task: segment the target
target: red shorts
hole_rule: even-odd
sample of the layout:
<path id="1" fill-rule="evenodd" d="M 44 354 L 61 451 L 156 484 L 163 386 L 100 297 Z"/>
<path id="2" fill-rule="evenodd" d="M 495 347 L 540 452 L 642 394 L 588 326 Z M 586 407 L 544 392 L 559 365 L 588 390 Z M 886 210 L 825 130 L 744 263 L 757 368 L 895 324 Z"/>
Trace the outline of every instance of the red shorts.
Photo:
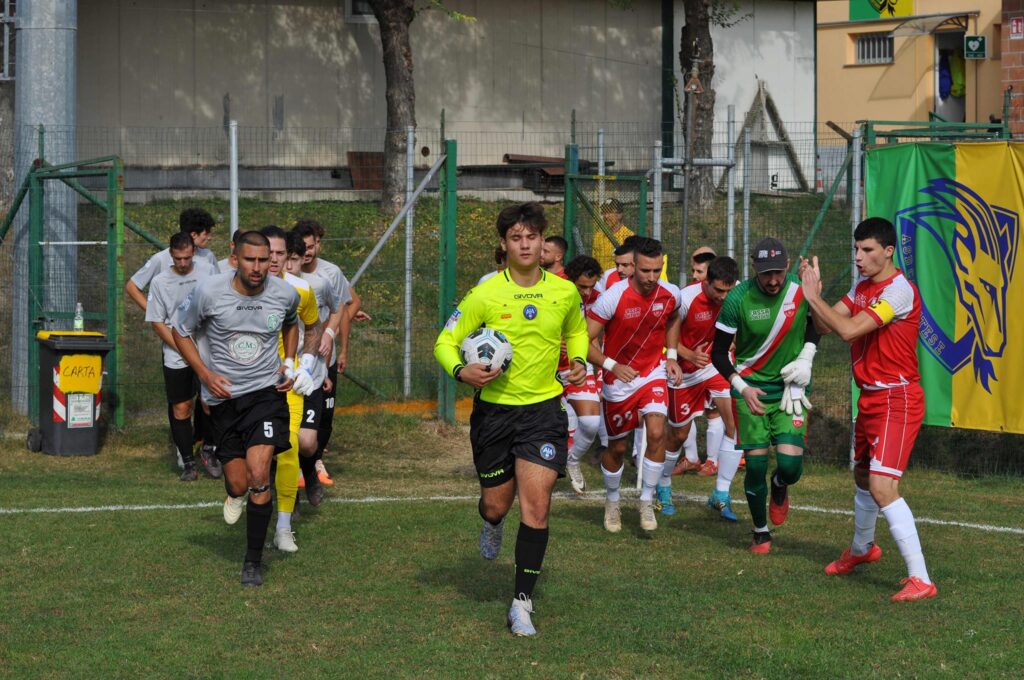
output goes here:
<path id="1" fill-rule="evenodd" d="M 923 390 L 917 382 L 905 386 L 880 390 L 862 390 L 858 402 L 858 413 L 855 425 L 855 463 L 858 468 L 869 469 L 871 474 L 878 474 L 899 479 L 906 468 L 915 441 L 923 421 L 925 407 Z"/>
<path id="2" fill-rule="evenodd" d="M 730 393 L 730 385 L 719 373 L 704 381 L 688 387 L 669 388 L 668 413 L 669 422 L 672 427 L 682 427 L 704 413 L 709 403 L 713 404 L 713 397 L 728 397 Z"/>
<path id="3" fill-rule="evenodd" d="M 667 414 L 667 382 L 663 379 L 656 379 L 646 384 L 622 401 L 615 402 L 604 400 L 603 405 L 604 416 L 609 440 L 620 439 L 641 425 L 640 420 L 648 413 Z"/>
<path id="4" fill-rule="evenodd" d="M 591 401 L 597 402 L 600 401 L 600 392 L 596 378 L 592 369 L 588 366 L 586 381 L 582 387 L 577 387 L 570 383 L 565 385 L 563 395 L 566 400 Z"/>

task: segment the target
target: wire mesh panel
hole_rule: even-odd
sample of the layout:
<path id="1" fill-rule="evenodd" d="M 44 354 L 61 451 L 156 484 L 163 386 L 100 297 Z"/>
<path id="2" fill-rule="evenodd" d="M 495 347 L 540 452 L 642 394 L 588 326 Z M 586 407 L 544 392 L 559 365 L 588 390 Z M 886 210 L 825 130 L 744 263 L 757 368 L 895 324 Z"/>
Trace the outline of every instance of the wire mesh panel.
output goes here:
<path id="1" fill-rule="evenodd" d="M 572 203 L 571 210 L 566 213 L 575 219 L 570 220 L 570 231 L 573 253 L 593 256 L 606 269 L 614 267 L 614 250 L 629 236 L 634 234 L 647 235 L 647 181 L 645 177 L 599 176 L 568 176 L 568 194 Z"/>

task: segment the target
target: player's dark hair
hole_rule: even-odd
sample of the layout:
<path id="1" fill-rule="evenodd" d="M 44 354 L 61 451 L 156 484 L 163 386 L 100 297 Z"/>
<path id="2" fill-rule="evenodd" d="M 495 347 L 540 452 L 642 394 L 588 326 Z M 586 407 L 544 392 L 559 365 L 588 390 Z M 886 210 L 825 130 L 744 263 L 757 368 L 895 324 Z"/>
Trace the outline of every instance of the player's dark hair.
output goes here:
<path id="1" fill-rule="evenodd" d="M 717 257 L 715 253 L 710 251 L 705 251 L 693 256 L 692 259 L 695 264 L 700 264 L 707 263 L 713 261 Z"/>
<path id="2" fill-rule="evenodd" d="M 288 255 L 297 255 L 301 257 L 305 255 L 307 248 L 304 238 L 296 229 L 286 234 L 286 247 Z"/>
<path id="3" fill-rule="evenodd" d="M 564 272 L 568 280 L 575 282 L 580 276 L 599 277 L 602 273 L 602 268 L 600 263 L 592 257 L 585 255 L 579 255 L 570 260 L 564 267 Z"/>
<path id="4" fill-rule="evenodd" d="M 706 279 L 709 281 L 718 281 L 731 284 L 736 282 L 739 278 L 739 266 L 733 258 L 726 256 L 718 256 L 713 259 L 708 266 Z"/>
<path id="5" fill-rule="evenodd" d="M 505 239 L 509 229 L 517 224 L 521 224 L 529 230 L 542 235 L 548 225 L 547 219 L 542 205 L 538 202 L 528 202 L 526 203 L 505 207 L 499 214 L 496 221 L 496 228 L 500 238 Z"/>
<path id="6" fill-rule="evenodd" d="M 507 252 L 501 247 L 500 243 L 495 249 L 494 256 L 495 264 L 499 266 L 506 264 L 507 260 Z"/>
<path id="7" fill-rule="evenodd" d="M 194 248 L 194 243 L 190 233 L 186 232 L 177 232 L 170 237 L 169 246 L 171 250 L 180 250 L 189 247 Z"/>
<path id="8" fill-rule="evenodd" d="M 647 257 L 661 257 L 663 253 L 661 242 L 655 239 L 644 237 L 638 237 L 635 246 L 635 251 L 637 255 L 641 255 Z"/>
<path id="9" fill-rule="evenodd" d="M 319 239 L 323 238 L 325 234 L 325 230 L 321 224 L 317 221 L 312 219 L 301 219 L 296 222 L 293 228 L 298 228 L 300 227 L 309 228 L 314 236 Z"/>
<path id="10" fill-rule="evenodd" d="M 215 224 L 215 221 L 209 212 L 200 208 L 188 208 L 179 213 L 179 230 L 188 233 L 199 233 L 210 232 Z"/>
<path id="11" fill-rule="evenodd" d="M 557 235 L 547 236 L 544 242 L 553 244 L 557 246 L 560 250 L 563 255 L 567 252 L 568 248 L 568 242 L 562 237 Z"/>
<path id="12" fill-rule="evenodd" d="M 269 239 L 272 238 L 286 240 L 287 236 L 286 231 L 275 225 L 266 225 L 258 231 Z"/>
<path id="13" fill-rule="evenodd" d="M 854 241 L 862 241 L 871 238 L 875 239 L 883 248 L 896 245 L 896 231 L 893 225 L 889 220 L 879 217 L 872 217 L 864 220 L 857 225 L 854 232 Z"/>
<path id="14" fill-rule="evenodd" d="M 296 233 L 303 239 L 308 236 L 317 237 L 317 231 L 310 225 L 309 221 L 301 220 L 295 224 L 291 232 Z"/>
<path id="15" fill-rule="evenodd" d="M 635 253 L 638 241 L 641 237 L 635 235 L 631 235 L 624 240 L 621 245 L 614 249 L 614 256 L 621 256 L 630 253 Z"/>
<path id="16" fill-rule="evenodd" d="M 251 245 L 259 247 L 271 247 L 267 237 L 258 231 L 252 230 L 247 231 L 242 231 L 236 232 L 240 234 L 236 243 L 236 248 L 240 248 L 244 245 Z"/>

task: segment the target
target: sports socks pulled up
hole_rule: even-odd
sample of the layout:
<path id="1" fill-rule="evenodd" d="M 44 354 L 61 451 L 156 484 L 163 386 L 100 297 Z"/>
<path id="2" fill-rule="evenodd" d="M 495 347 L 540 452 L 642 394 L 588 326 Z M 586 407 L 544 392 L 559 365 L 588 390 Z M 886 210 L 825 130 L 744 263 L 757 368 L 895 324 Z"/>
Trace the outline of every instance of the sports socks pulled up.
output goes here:
<path id="1" fill-rule="evenodd" d="M 548 541 L 549 533 L 549 528 L 539 529 L 520 523 L 515 546 L 515 574 L 514 599 L 523 598 L 532 599 L 533 590 L 539 577 Z"/>
<path id="2" fill-rule="evenodd" d="M 716 482 L 716 491 L 723 493 L 729 493 L 731 485 L 737 471 L 743 454 L 735 448 L 735 438 L 723 436 L 719 449 L 718 471 Z"/>
<path id="3" fill-rule="evenodd" d="M 572 445 L 568 454 L 568 458 L 570 462 L 578 463 L 590 448 L 599 431 L 601 420 L 600 415 L 591 415 L 589 416 L 576 416 L 577 424 L 573 439 Z"/>
<path id="4" fill-rule="evenodd" d="M 650 501 L 654 499 L 655 488 L 658 484 L 663 472 L 665 465 L 664 461 L 660 462 L 656 462 L 645 458 L 643 461 L 642 472 L 642 484 L 640 498 L 641 501 Z"/>
<path id="5" fill-rule="evenodd" d="M 271 502 L 259 504 L 254 503 L 251 494 L 247 502 L 246 521 L 247 548 L 245 562 L 251 562 L 260 563 L 272 512 Z"/>
<path id="6" fill-rule="evenodd" d="M 671 488 L 672 484 L 672 472 L 682 452 L 681 448 L 674 451 L 666 450 L 663 470 L 658 486 L 667 487 Z"/>
<path id="7" fill-rule="evenodd" d="M 725 434 L 725 427 L 723 419 L 720 417 L 708 419 L 706 433 L 706 452 L 707 460 L 715 462 L 719 462 L 720 450 Z"/>
<path id="8" fill-rule="evenodd" d="M 866 554 L 870 549 L 871 544 L 875 542 L 875 529 L 880 508 L 869 491 L 857 487 L 854 498 L 854 520 L 855 528 L 853 540 L 851 544 L 851 554 L 858 556 Z"/>
<path id="9" fill-rule="evenodd" d="M 195 464 L 195 458 L 193 452 L 193 427 L 191 418 L 181 419 L 180 420 L 173 417 L 173 412 L 169 412 L 171 436 L 174 444 L 177 448 L 185 465 Z"/>
<path id="10" fill-rule="evenodd" d="M 606 469 L 602 463 L 601 470 L 605 483 L 607 501 L 618 502 L 620 499 L 620 487 L 622 474 L 624 469 L 624 464 L 616 472 L 612 472 Z"/>
<path id="11" fill-rule="evenodd" d="M 744 487 L 752 520 L 755 527 L 767 527 L 767 510 L 768 488 L 767 482 L 768 456 L 764 455 L 747 455 L 744 482 Z"/>
<path id="12" fill-rule="evenodd" d="M 882 508 L 881 511 L 889 525 L 890 531 L 906 563 L 909 576 L 916 577 L 927 583 L 931 583 L 927 570 L 923 553 L 913 514 L 907 503 L 902 497 Z"/>
<path id="13" fill-rule="evenodd" d="M 691 422 L 688 433 L 683 445 L 683 451 L 687 460 L 691 463 L 700 463 L 696 442 L 696 428 L 693 422 Z"/>

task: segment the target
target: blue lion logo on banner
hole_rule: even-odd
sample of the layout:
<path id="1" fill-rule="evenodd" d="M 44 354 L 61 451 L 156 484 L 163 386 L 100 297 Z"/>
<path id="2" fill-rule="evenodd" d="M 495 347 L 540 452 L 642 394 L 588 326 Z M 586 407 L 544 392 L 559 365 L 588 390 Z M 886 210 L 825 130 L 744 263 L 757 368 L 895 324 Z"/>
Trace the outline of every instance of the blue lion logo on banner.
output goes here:
<path id="1" fill-rule="evenodd" d="M 944 255 L 954 279 L 959 303 L 968 313 L 968 329 L 959 337 L 953 337 L 955 329 L 943 329 L 923 300 L 920 333 L 924 346 L 953 375 L 968 363 L 972 363 L 976 381 L 991 394 L 990 381 L 997 380 L 992 360 L 1002 356 L 1007 344 L 1007 291 L 1014 272 L 1019 236 L 1019 216 L 1016 212 L 990 204 L 969 187 L 947 178 L 931 180 L 920 192 L 932 200 L 899 211 L 896 215 L 896 225 L 902 241 L 899 256 L 901 266 L 912 280 L 919 281 L 916 268 L 921 240 L 930 236 Z M 939 224 L 943 219 L 955 224 L 954 238 L 948 243 Z"/>

